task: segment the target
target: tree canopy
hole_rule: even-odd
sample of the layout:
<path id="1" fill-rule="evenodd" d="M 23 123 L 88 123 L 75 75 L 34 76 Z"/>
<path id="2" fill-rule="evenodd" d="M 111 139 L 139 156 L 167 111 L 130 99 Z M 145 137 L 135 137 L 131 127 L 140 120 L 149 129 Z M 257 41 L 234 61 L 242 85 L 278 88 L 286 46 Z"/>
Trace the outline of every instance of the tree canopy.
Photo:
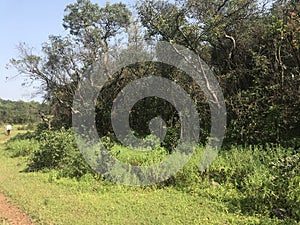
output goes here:
<path id="1" fill-rule="evenodd" d="M 45 111 L 47 108 L 47 106 L 34 101 L 28 102 L 20 101 L 16 101 L 6 100 L 0 99 L 0 124 L 8 124 L 6 123 L 15 124 L 33 124 L 41 121 L 40 120 L 39 111 Z"/>
<path id="2" fill-rule="evenodd" d="M 107 3 L 103 8 L 89 0 L 78 0 L 74 3 L 66 6 L 65 15 L 62 24 L 69 33 L 66 37 L 51 35 L 42 47 L 41 55 L 33 54 L 26 45 L 20 45 L 20 58 L 11 60 L 11 64 L 17 68 L 24 75 L 42 83 L 41 87 L 46 93 L 45 98 L 48 102 L 58 126 L 71 126 L 72 101 L 78 84 L 84 77 L 86 69 L 100 59 L 109 75 L 109 64 L 126 49 L 143 48 L 143 42 L 161 40 L 184 46 L 203 59 L 213 70 L 222 88 L 226 103 L 228 120 L 226 143 L 249 144 L 284 143 L 300 136 L 300 5 L 296 0 L 276 0 L 270 1 L 248 0 L 210 0 L 206 1 L 190 0 L 165 1 L 161 0 L 138 0 L 133 10 L 121 3 L 112 4 Z M 125 68 L 115 74 L 110 74 L 111 78 L 99 95 L 96 109 L 98 130 L 104 134 L 112 131 L 109 114 L 113 100 L 121 89 L 132 80 L 151 74 L 157 74 L 177 81 L 192 97 L 195 102 L 204 122 L 202 127 L 201 140 L 206 141 L 210 128 L 210 113 L 207 101 L 195 83 L 180 71 L 168 65 L 147 62 Z M 175 110 L 170 104 L 158 99 L 144 99 L 136 105 L 131 117 L 131 125 L 141 136 L 150 132 L 145 124 L 158 115 L 165 119 L 168 127 L 176 130 L 180 124 Z"/>

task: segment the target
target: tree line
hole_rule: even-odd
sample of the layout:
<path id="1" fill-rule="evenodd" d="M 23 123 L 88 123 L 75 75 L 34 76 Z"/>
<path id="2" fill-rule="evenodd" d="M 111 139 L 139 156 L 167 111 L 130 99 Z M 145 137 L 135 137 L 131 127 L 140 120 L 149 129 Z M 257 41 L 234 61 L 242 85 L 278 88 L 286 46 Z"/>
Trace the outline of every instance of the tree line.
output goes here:
<path id="1" fill-rule="evenodd" d="M 35 101 L 28 102 L 20 101 L 16 101 L 6 100 L 0 99 L 0 124 L 8 124 L 6 123 L 15 124 L 32 124 L 40 122 L 40 117 L 39 112 L 42 111 L 48 111 L 47 106 Z"/>
<path id="2" fill-rule="evenodd" d="M 144 47 L 146 42 L 165 41 L 172 44 L 178 44 L 187 48 L 204 60 L 217 77 L 223 92 L 227 109 L 226 144 L 264 144 L 268 143 L 285 144 L 299 138 L 300 133 L 300 3 L 296 0 L 209 0 L 205 1 L 187 0 L 164 1 L 160 0 L 139 0 L 132 9 L 122 3 L 106 4 L 103 8 L 89 0 L 78 0 L 66 6 L 62 25 L 70 33 L 65 36 L 50 35 L 48 40 L 42 46 L 40 53 L 36 53 L 24 43 L 19 45 L 20 58 L 10 60 L 11 65 L 17 68 L 20 73 L 27 77 L 41 82 L 41 89 L 46 93 L 44 97 L 50 107 L 48 114 L 53 116 L 53 127 L 72 127 L 72 107 L 74 95 L 79 83 L 85 79 L 89 79 L 86 72 L 92 65 L 100 60 L 110 78 L 100 92 L 95 105 L 97 128 L 101 137 L 113 132 L 110 113 L 113 102 L 120 91 L 131 81 L 145 76 L 159 74 L 163 77 L 176 81 L 193 99 L 201 116 L 201 142 L 205 143 L 210 131 L 210 110 L 207 99 L 196 83 L 184 73 L 176 68 L 162 63 L 146 62 L 134 64 L 110 75 L 110 66 L 116 58 L 131 51 L 142 50 L 146 55 L 150 51 Z M 180 124 L 178 113 L 170 103 L 158 98 L 146 98 L 136 104 L 130 115 L 130 125 L 137 135 L 144 136 L 149 134 L 149 121 L 156 116 L 162 117 L 168 126 L 167 136 L 172 144 L 178 139 Z"/>

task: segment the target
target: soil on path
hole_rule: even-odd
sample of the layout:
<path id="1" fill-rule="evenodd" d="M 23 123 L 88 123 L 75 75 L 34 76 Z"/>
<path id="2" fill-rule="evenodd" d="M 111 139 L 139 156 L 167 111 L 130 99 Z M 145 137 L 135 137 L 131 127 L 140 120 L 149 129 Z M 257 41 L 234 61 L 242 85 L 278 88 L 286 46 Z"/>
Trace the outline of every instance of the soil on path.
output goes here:
<path id="1" fill-rule="evenodd" d="M 13 204 L 11 202 L 3 193 L 0 193 L 0 225 L 26 225 L 33 225 L 28 215 L 27 215 L 21 210 Z M 2 143 L 6 141 L 11 137 L 6 135 L 2 138 L 0 138 L 0 143 Z"/>
<path id="2" fill-rule="evenodd" d="M 9 200 L 4 194 L 0 193 L 0 224 L 20 225 L 33 225 L 33 224 L 28 216 L 17 207 L 12 204 Z"/>
<path id="3" fill-rule="evenodd" d="M 4 142 L 8 140 L 8 139 L 11 137 L 6 135 L 1 139 L 0 137 L 0 142 Z"/>

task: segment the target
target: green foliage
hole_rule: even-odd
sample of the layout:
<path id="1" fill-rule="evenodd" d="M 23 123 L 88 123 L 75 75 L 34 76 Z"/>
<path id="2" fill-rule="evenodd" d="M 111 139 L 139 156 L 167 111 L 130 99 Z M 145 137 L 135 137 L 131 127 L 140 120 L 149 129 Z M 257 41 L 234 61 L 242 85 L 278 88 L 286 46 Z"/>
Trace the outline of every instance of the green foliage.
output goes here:
<path id="1" fill-rule="evenodd" d="M 169 153 L 171 153 L 173 149 L 177 146 L 179 138 L 179 133 L 178 129 L 172 128 L 168 128 L 166 132 L 166 135 L 163 141 L 162 146 L 167 149 Z"/>
<path id="2" fill-rule="evenodd" d="M 94 63 L 102 59 L 104 69 L 111 79 L 102 89 L 96 105 L 96 125 L 101 137 L 112 131 L 110 120 L 111 107 L 116 96 L 128 83 L 143 76 L 158 75 L 175 81 L 189 93 L 201 115 L 201 145 L 207 140 L 210 130 L 210 112 L 207 100 L 199 88 L 187 75 L 168 65 L 161 63 L 144 62 L 129 66 L 111 75 L 110 64 L 127 50 L 134 51 L 134 46 L 146 53 L 150 50 L 143 48 L 143 42 L 150 39 L 154 41 L 161 40 L 185 46 L 201 58 L 212 68 L 222 88 L 226 103 L 228 120 L 226 144 L 254 145 L 271 143 L 282 144 L 293 138 L 299 138 L 300 127 L 299 114 L 300 57 L 299 38 L 300 33 L 299 2 L 292 0 L 287 1 L 273 0 L 265 8 L 259 0 L 234 0 L 230 1 L 212 0 L 201 2 L 194 0 L 171 1 L 151 0 L 140 0 L 136 6 L 136 22 L 130 27 L 132 12 L 122 3 L 111 4 L 107 3 L 103 8 L 89 0 L 78 0 L 66 6 L 63 26 L 71 34 L 65 37 L 49 35 L 49 41 L 43 44 L 41 56 L 34 55 L 25 45 L 20 45 L 20 59 L 11 59 L 11 64 L 22 74 L 28 74 L 29 78 L 40 81 L 51 110 L 50 114 L 53 118 L 53 128 L 71 127 L 72 102 L 78 83 L 85 78 L 87 69 Z M 156 98 L 147 98 L 138 102 L 134 107 L 130 116 L 131 127 L 141 136 L 149 135 L 148 122 L 158 115 L 165 120 L 168 128 L 172 129 L 180 124 L 178 113 L 171 105 Z M 164 145 L 170 152 L 176 140 L 176 132 L 170 131 Z M 4 118 L 11 115 L 3 113 Z M 128 35 L 119 35 L 124 31 Z M 27 117 L 23 115 L 20 120 Z"/>
<path id="3" fill-rule="evenodd" d="M 179 188 L 184 190 L 188 189 L 189 190 L 195 190 L 196 187 L 202 186 L 206 183 L 205 182 L 202 178 L 199 173 L 199 164 L 205 148 L 200 146 L 195 149 L 194 148 L 194 153 L 193 155 L 187 164 L 172 177 L 164 183 L 167 185 L 174 185 Z"/>
<path id="4" fill-rule="evenodd" d="M 136 166 L 143 166 L 152 165 L 152 164 L 161 162 L 167 155 L 167 153 L 165 149 L 161 147 L 157 147 L 154 149 L 135 149 L 127 147 L 119 146 L 121 145 L 115 144 L 110 151 L 112 154 L 114 156 L 121 161 L 128 164 Z"/>
<path id="5" fill-rule="evenodd" d="M 155 189 L 175 188 L 180 191 L 213 199 L 224 204 L 231 211 L 253 216 L 258 215 L 270 217 L 274 217 L 277 222 L 274 224 L 295 224 L 299 219 L 299 205 L 300 157 L 299 153 L 292 148 L 286 148 L 270 145 L 262 147 L 234 147 L 228 150 L 221 151 L 212 165 L 203 172 L 199 172 L 199 164 L 205 148 L 198 146 L 188 163 L 168 180 L 150 187 Z M 92 186 L 94 190 L 103 189 L 97 180 L 112 186 L 110 182 L 104 180 L 91 169 L 86 163 L 76 146 L 72 130 L 63 130 L 51 131 L 40 129 L 39 132 L 20 134 L 10 139 L 7 144 L 8 150 L 13 157 L 30 155 L 30 163 L 28 171 L 35 170 L 49 171 L 49 182 L 67 182 L 69 177 L 76 178 L 87 185 L 82 188 L 87 189 Z M 114 136 L 104 136 L 101 141 L 108 148 L 113 157 L 127 164 L 138 166 L 152 165 L 160 162 L 168 157 L 170 153 L 164 148 L 157 145 L 149 149 L 126 147 L 122 146 L 114 141 Z M 145 144 L 157 140 L 152 135 L 144 139 Z M 161 170 L 158 174 L 153 174 L 153 176 L 161 175 Z M 269 223 L 267 219 L 265 224 Z"/>
<path id="6" fill-rule="evenodd" d="M 96 46 L 101 48 L 103 45 L 102 39 L 106 39 L 115 36 L 121 29 L 126 28 L 129 24 L 129 20 L 131 13 L 126 7 L 126 5 L 121 3 L 113 4 L 107 3 L 105 7 L 100 8 L 98 4 L 95 4 L 88 0 L 78 0 L 76 3 L 68 5 L 66 8 L 67 15 L 65 15 L 63 25 L 65 28 L 70 30 L 70 34 L 75 36 L 81 41 L 85 44 L 87 44 L 86 42 L 90 40 Z"/>
<path id="7" fill-rule="evenodd" d="M 3 124 L 9 123 L 14 124 L 20 124 L 24 125 L 26 124 L 30 125 L 39 122 L 40 118 L 39 114 L 38 116 L 38 111 L 46 108 L 46 106 L 37 102 L 12 101 L 8 100 L 4 100 L 0 99 L 0 125 Z"/>
<path id="8" fill-rule="evenodd" d="M 198 147 L 189 162 L 176 174 L 158 186 L 164 188 L 173 186 L 180 190 L 202 196 L 210 197 L 225 204 L 230 210 L 253 215 L 265 215 L 279 219 L 260 221 L 261 224 L 269 224 L 274 221 L 278 224 L 296 224 L 300 219 L 300 176 L 299 160 L 300 108 L 299 88 L 300 84 L 300 49 L 299 45 L 300 29 L 300 3 L 294 0 L 283 1 L 277 0 L 271 1 L 268 9 L 261 6 L 261 0 L 210 0 L 206 1 L 190 0 L 174 1 L 142 0 L 137 3 L 137 19 L 143 27 L 129 29 L 131 12 L 123 3 L 107 4 L 102 8 L 88 0 L 79 0 L 67 6 L 63 25 L 70 35 L 65 37 L 50 35 L 49 41 L 42 46 L 42 56 L 33 55 L 24 45 L 20 45 L 21 58 L 10 61 L 21 74 L 29 74 L 30 79 L 39 80 L 49 102 L 54 125 L 58 130 L 49 131 L 47 126 L 39 125 L 33 136 L 17 136 L 6 144 L 13 156 L 31 156 L 30 170 L 51 170 L 51 175 L 49 179 L 52 183 L 58 177 L 81 177 L 82 182 L 92 185 L 95 174 L 86 163 L 76 146 L 72 131 L 59 128 L 71 126 L 71 109 L 74 93 L 79 82 L 90 77 L 85 77 L 87 68 L 102 58 L 107 74 L 113 78 L 102 88 L 96 106 L 96 125 L 104 144 L 116 158 L 125 163 L 137 166 L 149 165 L 159 162 L 171 154 L 178 141 L 180 134 L 180 123 L 176 109 L 165 101 L 157 98 L 146 98 L 138 102 L 131 111 L 129 122 L 135 133 L 146 143 L 152 142 L 155 138 L 149 135 L 149 121 L 157 116 L 163 118 L 167 127 L 166 137 L 162 144 L 148 149 L 137 149 L 121 146 L 113 134 L 111 120 L 111 108 L 115 98 L 124 86 L 132 81 L 146 75 L 159 75 L 175 81 L 189 93 L 201 115 L 201 143 L 205 143 L 210 131 L 210 111 L 205 97 L 196 84 L 183 73 L 168 65 L 145 62 L 129 66 L 114 74 L 109 74 L 109 63 L 115 59 L 109 55 L 114 46 L 125 52 L 124 43 L 115 43 L 111 38 L 119 38 L 119 34 L 126 31 L 131 42 L 136 38 L 142 43 L 128 43 L 133 52 L 135 47 L 143 49 L 142 34 L 146 33 L 144 39 L 161 40 L 186 46 L 206 62 L 214 71 L 222 87 L 226 103 L 228 119 L 226 142 L 229 150 L 221 152 L 214 163 L 202 173 L 197 170 L 204 147 Z M 34 123 L 38 117 L 36 113 L 40 106 L 36 103 L 13 102 L 0 100 L 0 123 Z M 232 147 L 232 145 L 241 145 L 249 147 Z"/>
<path id="9" fill-rule="evenodd" d="M 143 0 L 138 3 L 137 10 L 142 23 L 147 30 L 147 34 L 152 38 L 179 44 L 188 47 L 203 59 L 212 67 L 223 89 L 227 110 L 228 122 L 226 142 L 232 144 L 252 144 L 283 143 L 290 139 L 299 137 L 299 85 L 300 81 L 299 34 L 300 21 L 299 16 L 300 4 L 292 0 L 288 1 L 270 1 L 270 10 L 262 6 L 260 1 L 254 0 L 230 1 L 205 1 L 189 0 L 177 1 Z M 209 115 L 202 115 L 203 121 L 209 121 Z M 209 134 L 209 126 L 205 126 L 204 134 Z M 183 86 L 188 82 L 183 82 L 179 84 Z M 191 93 L 196 94 L 196 88 Z"/>
<path id="10" fill-rule="evenodd" d="M 25 124 L 17 126 L 17 130 L 24 130 L 22 131 L 34 130 L 35 128 L 35 124 L 31 123 L 29 124 Z"/>
<path id="11" fill-rule="evenodd" d="M 259 212 L 283 219 L 286 218 L 292 218 L 300 221 L 298 207 L 299 209 L 299 183 L 296 181 L 299 180 L 300 160 L 300 154 L 290 149 L 285 149 L 278 147 L 269 146 L 265 148 L 258 147 L 246 148 L 235 148 L 230 151 L 221 152 L 217 159 L 203 175 L 209 179 L 216 181 L 221 185 L 227 186 L 237 190 L 238 194 L 235 199 L 231 199 L 232 203 L 240 210 L 244 213 L 253 214 Z"/>
<path id="12" fill-rule="evenodd" d="M 236 147 L 226 151 L 221 151 L 219 155 L 210 167 L 203 172 L 199 172 L 199 165 L 201 157 L 204 151 L 203 147 L 196 148 L 194 154 L 188 163 L 179 171 L 173 176 L 159 185 L 161 187 L 172 186 L 182 191 L 186 191 L 193 194 L 197 193 L 202 196 L 214 198 L 219 201 L 226 202 L 228 209 L 235 211 L 239 211 L 244 214 L 251 215 L 259 214 L 283 220 L 277 224 L 294 224 L 300 220 L 299 215 L 299 198 L 300 184 L 299 186 L 300 155 L 291 149 L 286 149 L 274 146 L 268 146 L 264 148 L 260 147 L 250 147 L 248 148 Z"/>
<path id="13" fill-rule="evenodd" d="M 22 134 L 18 134 L 9 140 L 6 144 L 8 150 L 10 155 L 13 157 L 25 156 L 29 156 L 39 149 L 39 144 L 38 142 L 34 137 L 33 133 L 29 132 Z"/>
<path id="14" fill-rule="evenodd" d="M 20 168 L 26 166 L 22 163 L 19 167 L 20 158 L 8 158 L 4 155 L 0 145 L 0 185 L 1 191 L 6 194 L 32 218 L 34 224 L 62 224 L 67 225 L 106 224 L 114 225 L 125 224 L 183 224 L 188 225 L 201 224 L 205 225 L 218 224 L 228 224 L 232 225 L 249 224 L 257 225 L 262 224 L 279 225 L 278 221 L 264 217 L 243 215 L 237 212 L 232 212 L 228 211 L 226 205 L 222 202 L 218 202 L 211 198 L 179 191 L 171 187 L 169 188 L 158 189 L 141 187 L 131 187 L 119 185 L 114 185 L 110 183 L 93 181 L 91 176 L 84 176 L 79 181 L 75 179 L 56 179 L 57 175 L 53 174 L 53 180 L 49 180 L 50 173 L 20 173 Z"/>
<path id="15" fill-rule="evenodd" d="M 39 150 L 35 151 L 32 157 L 32 161 L 29 166 L 29 170 L 36 170 L 55 169 L 59 171 L 60 176 L 75 177 L 80 177 L 87 173 L 94 173 L 87 164 L 83 158 L 75 143 L 74 136 L 71 130 L 62 129 L 57 131 L 45 131 L 38 135 L 39 144 L 40 146 Z"/>

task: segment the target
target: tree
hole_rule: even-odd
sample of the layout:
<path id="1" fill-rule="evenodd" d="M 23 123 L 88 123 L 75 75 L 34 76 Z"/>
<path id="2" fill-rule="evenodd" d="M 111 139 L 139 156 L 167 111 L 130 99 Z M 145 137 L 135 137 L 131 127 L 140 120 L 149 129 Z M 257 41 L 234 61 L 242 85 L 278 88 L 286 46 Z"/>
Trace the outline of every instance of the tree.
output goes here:
<path id="1" fill-rule="evenodd" d="M 259 144 L 268 142 L 281 143 L 289 139 L 289 131 L 293 131 L 295 137 L 299 137 L 299 121 L 297 116 L 299 101 L 298 93 L 299 87 L 299 41 L 299 3 L 293 0 L 264 2 L 253 0 L 238 1 L 234 0 L 217 0 L 205 1 L 183 0 L 174 2 L 154 0 L 144 0 L 137 3 L 137 9 L 143 24 L 146 28 L 149 36 L 155 39 L 160 39 L 186 46 L 193 51 L 208 63 L 214 71 L 222 87 L 226 100 L 228 116 L 227 141 L 237 143 Z"/>
<path id="2" fill-rule="evenodd" d="M 142 55 L 149 54 L 149 49 L 144 49 L 145 41 L 163 40 L 169 42 L 172 49 L 182 60 L 188 60 L 176 49 L 175 44 L 181 45 L 189 49 L 206 62 L 214 72 L 222 88 L 226 102 L 228 122 L 227 127 L 227 143 L 250 144 L 271 143 L 284 143 L 290 139 L 299 137 L 300 127 L 299 116 L 300 56 L 299 39 L 300 34 L 299 3 L 295 0 L 276 0 L 262 2 L 258 0 L 211 0 L 207 1 L 185 0 L 170 1 L 154 0 L 139 0 L 136 5 L 138 23 L 132 23 L 131 11 L 123 4 L 107 4 L 102 8 L 88 0 L 79 0 L 73 4 L 67 5 L 63 25 L 70 33 L 65 37 L 50 35 L 49 41 L 42 46 L 42 55 L 36 55 L 25 45 L 20 45 L 21 58 L 10 61 L 19 71 L 31 79 L 40 81 L 51 109 L 57 124 L 70 126 L 71 122 L 72 102 L 78 83 L 85 79 L 91 79 L 86 71 L 97 62 L 102 62 L 105 74 L 110 79 L 102 90 L 96 103 L 98 130 L 111 131 L 110 118 L 110 110 L 114 99 L 126 84 L 143 76 L 159 74 L 176 82 L 191 95 L 204 121 L 202 133 L 206 138 L 210 130 L 210 106 L 219 107 L 221 102 L 214 90 L 210 89 L 206 81 L 203 90 L 182 72 L 171 66 L 160 63 L 152 63 L 146 62 L 128 66 L 113 74 L 111 67 L 120 57 L 126 58 L 126 54 L 143 49 Z M 151 118 L 156 116 L 165 109 L 164 119 L 174 126 L 180 124 L 173 120 L 177 115 L 173 107 L 158 99 L 146 99 L 135 106 L 131 119 L 132 126 L 139 130 L 141 135 L 149 134 L 147 124 Z M 122 42 L 118 42 L 117 38 L 128 38 L 127 46 Z M 208 94 L 212 98 L 208 98 L 204 93 Z M 155 49 L 159 52 L 159 46 Z"/>
<path id="3" fill-rule="evenodd" d="M 0 124 L 8 123 L 17 124 L 31 124 L 39 122 L 40 120 L 38 113 L 40 110 L 44 110 L 48 107 L 46 105 L 38 103 L 39 102 L 30 102 L 16 101 L 4 100 L 0 99 Z"/>
<path id="4" fill-rule="evenodd" d="M 24 44 L 19 44 L 20 59 L 11 59 L 11 64 L 22 74 L 28 77 L 32 80 L 40 81 L 42 90 L 45 91 L 45 99 L 50 105 L 51 110 L 50 114 L 54 116 L 54 125 L 61 126 L 63 125 L 67 127 L 71 125 L 72 104 L 74 93 L 78 84 L 83 77 L 86 70 L 95 63 L 103 60 L 105 65 L 108 65 L 108 53 L 111 39 L 117 35 L 129 25 L 129 20 L 131 13 L 123 3 L 113 4 L 107 3 L 105 7 L 101 8 L 96 4 L 91 3 L 89 0 L 78 0 L 77 2 L 66 7 L 66 14 L 63 20 L 63 25 L 71 34 L 65 37 L 51 35 L 48 42 L 44 43 L 42 47 L 42 55 L 36 55 Z"/>

